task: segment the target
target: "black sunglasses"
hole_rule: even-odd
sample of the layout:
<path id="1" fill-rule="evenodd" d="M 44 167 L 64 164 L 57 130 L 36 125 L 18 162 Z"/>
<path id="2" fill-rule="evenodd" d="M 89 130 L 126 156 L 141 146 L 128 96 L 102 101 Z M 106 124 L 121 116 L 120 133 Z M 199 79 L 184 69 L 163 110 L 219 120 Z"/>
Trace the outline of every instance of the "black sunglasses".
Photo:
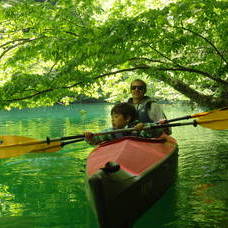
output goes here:
<path id="1" fill-rule="evenodd" d="M 131 90 L 137 90 L 135 89 L 141 90 L 145 90 L 145 86 L 131 86 Z"/>

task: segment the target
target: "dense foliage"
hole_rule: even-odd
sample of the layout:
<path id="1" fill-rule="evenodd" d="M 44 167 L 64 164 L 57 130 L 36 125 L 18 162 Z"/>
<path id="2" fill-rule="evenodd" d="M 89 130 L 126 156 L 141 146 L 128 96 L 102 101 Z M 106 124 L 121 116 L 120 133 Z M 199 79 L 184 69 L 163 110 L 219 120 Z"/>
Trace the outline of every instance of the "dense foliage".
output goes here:
<path id="1" fill-rule="evenodd" d="M 2 1 L 0 8 L 0 79 L 0 105 L 5 108 L 16 107 L 31 107 L 54 104 L 58 102 L 67 103 L 79 100 L 82 96 L 105 97 L 112 101 L 125 99 L 128 95 L 129 82 L 133 78 L 144 78 L 152 87 L 150 92 L 163 99 L 180 99 L 180 94 L 201 105 L 212 107 L 218 107 L 228 105 L 228 76 L 227 72 L 228 20 L 228 1 L 217 0 L 197 0 L 167 1 L 166 5 L 160 3 L 163 1 L 155 1 L 154 5 L 145 0 L 126 1 L 111 0 L 104 3 L 93 0 L 27 0 L 15 1 Z"/>

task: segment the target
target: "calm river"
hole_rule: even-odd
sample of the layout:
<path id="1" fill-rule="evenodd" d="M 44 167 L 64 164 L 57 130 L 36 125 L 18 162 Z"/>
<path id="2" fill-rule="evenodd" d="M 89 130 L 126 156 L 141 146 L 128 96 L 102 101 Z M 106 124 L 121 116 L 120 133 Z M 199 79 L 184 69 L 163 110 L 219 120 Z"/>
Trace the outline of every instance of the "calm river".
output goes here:
<path id="1" fill-rule="evenodd" d="M 84 188 L 84 174 L 86 157 L 93 147 L 84 142 L 80 142 L 66 146 L 60 151 L 52 153 L 27 154 L 0 160 L 0 228 L 97 228 L 94 216 L 91 212 L 87 203 Z M 176 182 L 162 198 L 146 213 L 136 223 L 134 228 L 203 228 L 209 227 L 228 228 L 228 131 L 218 131 L 200 127 L 185 126 L 173 128 L 173 136 L 177 139 L 179 146 L 179 154 L 178 177 Z M 52 138 L 80 134 L 87 130 L 98 132 L 110 126 L 109 114 L 111 106 L 106 104 L 91 104 L 81 105 L 59 106 L 27 110 L 0 111 L 0 135 L 8 135 L 25 136 L 43 140 L 48 136 Z M 189 107 L 184 106 L 164 105 L 163 107 L 168 117 L 173 118 L 203 111 L 198 109 L 193 110 Z"/>

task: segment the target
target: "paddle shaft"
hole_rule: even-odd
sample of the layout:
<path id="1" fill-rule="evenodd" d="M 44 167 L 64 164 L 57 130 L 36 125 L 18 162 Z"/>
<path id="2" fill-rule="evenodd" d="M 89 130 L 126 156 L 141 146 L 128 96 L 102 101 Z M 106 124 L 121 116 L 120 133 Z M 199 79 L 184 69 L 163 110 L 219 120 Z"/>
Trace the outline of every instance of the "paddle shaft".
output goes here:
<path id="1" fill-rule="evenodd" d="M 216 122 L 221 122 L 228 121 L 228 117 L 225 119 L 207 120 L 199 121 L 195 120 L 191 122 L 181 123 L 167 124 L 163 124 L 152 126 L 142 128 L 145 130 L 150 129 L 166 128 L 171 127 L 175 127 L 189 125 L 193 125 L 195 127 L 199 125 L 208 124 Z M 128 128 L 124 129 L 119 129 L 111 131 L 105 132 L 97 133 L 93 134 L 96 136 L 110 134 L 121 133 L 123 132 L 138 131 L 134 128 Z M 81 135 L 81 137 L 84 137 L 84 135 Z M 224 129 L 226 129 L 225 127 Z"/>
<path id="2" fill-rule="evenodd" d="M 76 139 L 74 140 L 65 142 L 61 142 L 58 146 L 58 144 L 56 145 L 48 144 L 44 145 L 44 147 L 40 149 L 40 148 L 31 151 L 29 151 L 33 153 L 36 152 L 34 153 L 41 152 L 47 152 L 46 150 L 54 150 L 50 152 L 54 152 L 55 152 L 59 150 L 66 145 L 67 145 L 81 141 L 84 141 L 84 139 Z M 47 151 L 49 152 L 51 151 Z"/>
<path id="3" fill-rule="evenodd" d="M 198 125 L 197 121 L 194 120 L 193 122 L 182 123 L 166 124 L 157 125 L 148 127 L 144 127 L 143 129 L 145 130 L 152 129 L 165 128 L 170 127 L 174 127 L 187 125 L 191 125 L 196 126 Z M 120 133 L 124 132 L 137 131 L 135 128 L 127 128 L 125 129 L 121 129 L 105 132 L 97 133 L 93 134 L 96 136 L 110 134 Z"/>
<path id="4" fill-rule="evenodd" d="M 176 118 L 165 120 L 166 123 L 175 122 L 176 121 L 189 119 L 193 118 L 195 118 L 190 115 L 186 115 L 186 116 Z"/>
<path id="5" fill-rule="evenodd" d="M 167 124 L 158 125 L 150 127 L 146 127 L 143 129 L 155 129 L 159 128 L 176 127 L 180 126 L 193 125 L 195 127 L 199 124 L 201 123 L 199 121 L 198 123 L 195 119 L 194 121 L 185 123 L 181 123 Z M 75 139 L 75 140 L 70 141 L 66 142 L 62 142 L 60 146 L 62 147 L 66 145 L 82 141 L 84 140 L 84 135 L 76 135 L 78 136 L 61 137 L 61 139 L 69 140 L 70 139 Z M 97 136 L 99 135 L 112 134 L 116 133 L 127 132 L 133 131 L 136 129 L 134 128 L 129 128 L 125 129 L 120 129 L 112 131 L 97 133 L 93 134 Z M 206 121 L 202 121 L 202 123 L 210 123 L 215 121 L 213 120 L 210 120 Z M 216 120 L 219 121 L 225 121 L 223 120 Z M 178 117 L 177 119 L 179 119 Z M 76 139 L 74 138 L 78 138 Z M 80 137 L 82 138 L 79 138 Z"/>
<path id="6" fill-rule="evenodd" d="M 84 138 L 80 138 L 82 139 L 76 139 L 71 141 L 63 142 L 61 143 L 61 147 L 65 146 L 66 145 L 67 145 L 78 142 L 83 141 L 84 141 Z"/>

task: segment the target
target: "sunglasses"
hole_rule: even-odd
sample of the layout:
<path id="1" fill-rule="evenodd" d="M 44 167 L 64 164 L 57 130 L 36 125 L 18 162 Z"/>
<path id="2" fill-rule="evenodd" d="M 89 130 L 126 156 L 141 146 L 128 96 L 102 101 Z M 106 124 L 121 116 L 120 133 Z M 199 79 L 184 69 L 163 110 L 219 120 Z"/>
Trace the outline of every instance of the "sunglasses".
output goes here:
<path id="1" fill-rule="evenodd" d="M 131 86 L 131 90 L 136 90 L 137 89 L 143 91 L 141 90 L 145 90 L 145 86 Z"/>

